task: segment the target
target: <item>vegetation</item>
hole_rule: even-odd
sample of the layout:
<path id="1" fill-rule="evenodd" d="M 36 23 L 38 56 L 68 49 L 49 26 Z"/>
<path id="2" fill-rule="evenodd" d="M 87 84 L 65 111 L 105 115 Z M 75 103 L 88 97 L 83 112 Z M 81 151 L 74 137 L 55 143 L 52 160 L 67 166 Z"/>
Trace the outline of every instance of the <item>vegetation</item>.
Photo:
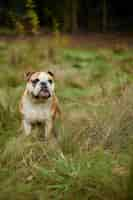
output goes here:
<path id="1" fill-rule="evenodd" d="M 69 46 L 69 38 L 58 37 L 52 39 L 36 38 L 24 40 L 8 41 L 0 41 L 0 63 L 1 67 L 0 80 L 0 168 L 0 200 L 37 200 L 58 199 L 66 200 L 70 199 L 95 200 L 125 200 L 127 197 L 127 191 L 131 192 L 132 190 L 129 178 L 130 166 L 130 162 L 132 157 L 133 131 L 133 122 L 132 108 L 133 110 L 132 69 L 133 61 L 131 49 L 118 47 L 107 49 L 100 49 L 96 48 L 80 49 L 69 48 L 63 45 Z M 56 79 L 56 92 L 61 104 L 64 116 L 64 129 L 58 120 L 56 124 L 56 130 L 59 136 L 59 146 L 55 146 L 45 143 L 39 135 L 39 130 L 35 130 L 31 136 L 25 137 L 21 128 L 21 117 L 18 110 L 18 105 L 25 86 L 23 75 L 25 71 L 34 70 L 47 70 L 49 68 L 54 71 Z"/>
<path id="2" fill-rule="evenodd" d="M 2 0 L 0 2 L 0 25 L 12 28 L 15 28 L 16 22 L 17 20 L 17 34 L 19 30 L 22 34 L 23 32 L 22 24 L 24 19 L 25 23 L 28 21 L 29 31 L 26 29 L 25 33 L 34 33 L 38 32 L 39 24 L 45 32 L 54 30 L 53 26 L 58 25 L 59 30 L 65 32 L 74 33 L 94 31 L 104 32 L 109 31 L 123 31 L 128 30 L 126 31 L 132 30 L 132 8 L 129 0 L 126 5 L 124 2 L 118 1 L 96 0 L 98 1 L 88 0 L 61 0 L 63 1 L 58 0 L 54 1 L 52 0 L 46 1 L 42 0 L 36 1 L 38 0 L 10 0 L 6 1 Z"/>

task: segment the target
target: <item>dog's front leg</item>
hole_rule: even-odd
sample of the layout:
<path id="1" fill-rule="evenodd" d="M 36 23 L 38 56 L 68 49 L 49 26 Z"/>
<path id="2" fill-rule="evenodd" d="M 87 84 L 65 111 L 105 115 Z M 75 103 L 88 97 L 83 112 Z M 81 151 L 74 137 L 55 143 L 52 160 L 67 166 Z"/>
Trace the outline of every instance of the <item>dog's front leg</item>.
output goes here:
<path id="1" fill-rule="evenodd" d="M 31 124 L 25 120 L 23 120 L 23 125 L 24 131 L 27 136 L 30 135 L 31 131 Z"/>
<path id="2" fill-rule="evenodd" d="M 45 139 L 48 140 L 50 138 L 53 126 L 52 121 L 53 120 L 47 120 L 45 123 Z"/>

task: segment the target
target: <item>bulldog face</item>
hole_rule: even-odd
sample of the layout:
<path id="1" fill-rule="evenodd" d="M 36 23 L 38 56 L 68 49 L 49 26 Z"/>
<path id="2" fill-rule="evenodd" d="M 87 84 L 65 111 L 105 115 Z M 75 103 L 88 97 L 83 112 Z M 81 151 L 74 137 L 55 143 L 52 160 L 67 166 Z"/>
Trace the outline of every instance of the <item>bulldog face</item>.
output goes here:
<path id="1" fill-rule="evenodd" d="M 51 97 L 54 93 L 54 80 L 53 73 L 51 72 L 33 72 L 31 73 L 29 72 L 26 74 L 27 84 L 26 88 L 29 94 L 31 94 L 32 97 L 38 99 L 47 99 Z"/>

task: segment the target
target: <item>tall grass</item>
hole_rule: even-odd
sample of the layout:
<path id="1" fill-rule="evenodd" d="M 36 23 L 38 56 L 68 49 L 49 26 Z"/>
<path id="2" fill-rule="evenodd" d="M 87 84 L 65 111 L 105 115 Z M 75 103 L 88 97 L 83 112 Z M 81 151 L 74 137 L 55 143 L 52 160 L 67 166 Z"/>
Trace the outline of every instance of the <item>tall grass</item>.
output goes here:
<path id="1" fill-rule="evenodd" d="M 133 104 L 132 75 L 130 70 L 125 70 L 124 65 L 128 68 L 133 64 L 131 57 L 132 50 L 123 50 L 118 52 L 114 49 L 96 49 L 84 51 L 51 47 L 54 48 L 54 55 L 49 55 L 49 42 L 41 38 L 40 40 L 35 39 L 25 41 L 0 42 L 1 71 L 0 76 L 0 151 L 1 155 L 0 160 L 0 200 L 32 200 L 57 199 L 66 200 L 70 199 L 97 200 L 124 200 L 128 197 L 127 192 L 132 187 L 128 187 L 130 166 L 130 162 L 132 157 L 132 149 L 133 139 L 132 135 L 133 129 L 133 114 L 132 116 Z M 59 136 L 58 145 L 53 145 L 52 141 L 48 144 L 40 137 L 39 130 L 35 129 L 30 137 L 25 137 L 21 128 L 21 117 L 18 109 L 18 105 L 25 86 L 23 78 L 24 71 L 33 70 L 46 70 L 49 68 L 55 72 L 56 82 L 56 92 L 62 108 L 64 117 L 63 128 L 59 120 L 56 124 L 56 131 Z"/>

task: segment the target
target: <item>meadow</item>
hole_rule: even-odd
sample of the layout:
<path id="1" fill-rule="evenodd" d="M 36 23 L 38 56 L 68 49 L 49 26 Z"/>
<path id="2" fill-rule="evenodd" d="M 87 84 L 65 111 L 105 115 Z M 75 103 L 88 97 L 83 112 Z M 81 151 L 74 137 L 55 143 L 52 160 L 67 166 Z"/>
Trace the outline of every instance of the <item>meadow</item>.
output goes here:
<path id="1" fill-rule="evenodd" d="M 35 37 L 28 39 L 0 40 L 0 156 L 0 200 L 69 200 L 119 200 L 132 199 L 130 173 L 132 153 L 133 137 L 133 51 L 126 46 L 117 45 L 109 48 L 92 47 L 78 48 L 71 47 L 69 38 L 58 37 L 52 38 Z M 38 130 L 34 130 L 31 136 L 25 137 L 21 128 L 21 118 L 18 107 L 20 99 L 25 87 L 24 74 L 27 71 L 47 70 L 50 69 L 55 73 L 56 93 L 60 102 L 63 114 L 63 129 L 61 121 L 57 119 L 56 130 L 59 136 L 59 145 L 62 153 L 57 148 L 45 143 L 43 139 L 38 135 Z"/>

